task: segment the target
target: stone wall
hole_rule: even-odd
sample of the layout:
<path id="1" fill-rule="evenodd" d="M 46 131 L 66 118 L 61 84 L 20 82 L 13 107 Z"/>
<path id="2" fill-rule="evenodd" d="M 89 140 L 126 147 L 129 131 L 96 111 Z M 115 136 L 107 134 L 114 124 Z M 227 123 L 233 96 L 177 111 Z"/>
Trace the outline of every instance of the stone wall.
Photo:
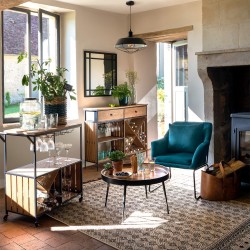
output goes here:
<path id="1" fill-rule="evenodd" d="M 202 5 L 203 37 L 203 51 L 209 51 L 231 49 L 246 48 L 250 48 L 250 0 L 203 0 Z"/>

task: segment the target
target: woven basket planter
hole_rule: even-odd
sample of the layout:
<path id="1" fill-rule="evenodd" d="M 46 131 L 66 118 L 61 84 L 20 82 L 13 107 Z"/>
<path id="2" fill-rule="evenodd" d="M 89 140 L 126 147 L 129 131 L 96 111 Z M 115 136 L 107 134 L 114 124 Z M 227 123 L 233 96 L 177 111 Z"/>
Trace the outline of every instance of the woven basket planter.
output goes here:
<path id="1" fill-rule="evenodd" d="M 49 101 L 48 102 L 45 98 L 44 109 L 45 107 L 45 114 L 58 113 L 58 125 L 66 125 L 67 123 L 67 101 L 66 97 L 54 97 L 54 99 Z"/>

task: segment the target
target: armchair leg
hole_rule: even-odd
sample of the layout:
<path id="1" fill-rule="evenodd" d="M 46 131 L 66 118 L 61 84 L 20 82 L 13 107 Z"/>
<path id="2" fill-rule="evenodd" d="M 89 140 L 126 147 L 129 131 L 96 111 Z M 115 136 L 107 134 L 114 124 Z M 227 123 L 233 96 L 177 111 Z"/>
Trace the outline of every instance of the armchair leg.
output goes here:
<path id="1" fill-rule="evenodd" d="M 195 170 L 193 170 L 193 177 L 194 191 L 194 197 L 197 201 L 198 200 L 202 197 L 200 196 L 197 197 L 196 191 L 196 187 L 195 174 Z"/>

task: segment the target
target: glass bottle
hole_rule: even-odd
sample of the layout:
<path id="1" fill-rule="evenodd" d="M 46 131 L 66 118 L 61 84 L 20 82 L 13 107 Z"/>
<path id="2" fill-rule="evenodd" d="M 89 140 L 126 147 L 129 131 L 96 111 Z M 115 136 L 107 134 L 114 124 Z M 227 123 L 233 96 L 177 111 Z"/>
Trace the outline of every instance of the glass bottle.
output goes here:
<path id="1" fill-rule="evenodd" d="M 41 105 L 36 98 L 25 98 L 24 102 L 20 103 L 20 120 L 21 128 L 25 130 L 33 130 L 37 129 L 40 122 L 41 116 Z"/>

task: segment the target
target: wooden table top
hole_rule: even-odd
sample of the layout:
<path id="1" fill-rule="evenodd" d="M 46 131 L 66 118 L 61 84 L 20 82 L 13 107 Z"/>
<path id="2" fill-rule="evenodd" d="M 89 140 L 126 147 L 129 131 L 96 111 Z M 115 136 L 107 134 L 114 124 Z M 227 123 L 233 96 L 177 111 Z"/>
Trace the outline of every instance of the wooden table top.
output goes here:
<path id="1" fill-rule="evenodd" d="M 133 174 L 129 176 L 121 176 L 121 177 L 113 175 L 109 175 L 107 170 L 103 170 L 101 171 L 101 175 L 103 180 L 108 183 L 119 185 L 137 186 L 144 185 L 149 185 L 159 183 L 169 179 L 169 172 L 168 168 L 155 164 L 155 171 L 151 171 L 150 174 L 146 174 L 143 172 L 138 172 L 137 174 Z M 133 173 L 131 167 L 123 167 L 123 172 L 129 172 Z"/>

